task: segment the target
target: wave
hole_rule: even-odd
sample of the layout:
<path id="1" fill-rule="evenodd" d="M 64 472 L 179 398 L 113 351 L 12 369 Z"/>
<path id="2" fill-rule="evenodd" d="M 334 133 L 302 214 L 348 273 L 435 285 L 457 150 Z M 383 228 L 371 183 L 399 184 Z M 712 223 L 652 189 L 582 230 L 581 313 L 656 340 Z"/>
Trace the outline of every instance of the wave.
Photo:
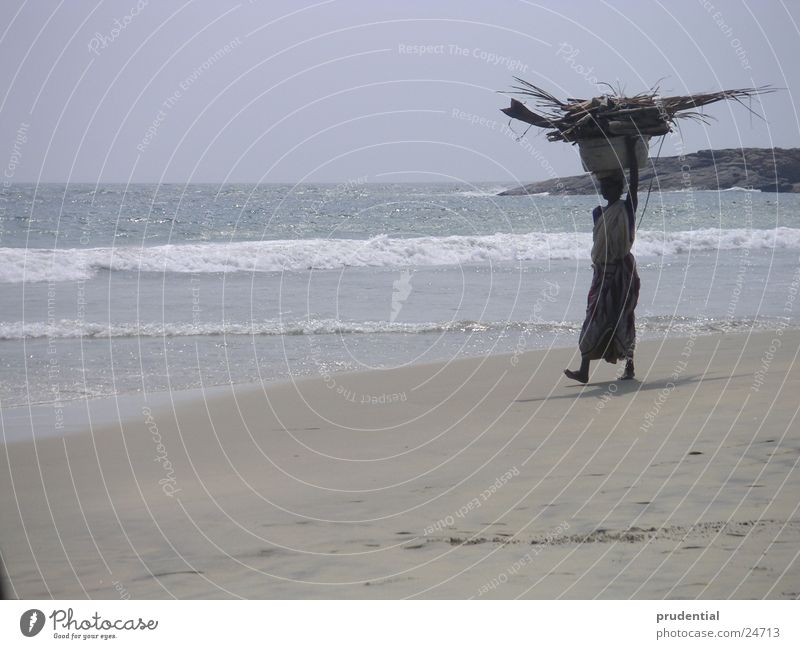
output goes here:
<path id="1" fill-rule="evenodd" d="M 485 189 L 461 190 L 456 191 L 454 195 L 468 197 L 487 197 L 496 198 L 500 192 L 505 191 L 508 187 L 499 185 L 491 188 Z M 444 195 L 451 195 L 449 194 L 441 194 Z"/>
<path id="2" fill-rule="evenodd" d="M 280 335 L 316 335 L 398 333 L 410 334 L 454 332 L 481 332 L 514 325 L 516 323 L 481 323 L 476 321 L 466 320 L 443 323 L 404 323 L 380 321 L 346 322 L 333 319 L 311 319 L 294 322 L 272 320 L 249 323 L 135 323 L 106 324 L 63 319 L 51 323 L 43 322 L 24 322 L 0 323 L 0 340 L 32 339 L 37 338 L 112 338 L 135 337 L 165 337 L 231 335 L 263 336 Z"/>
<path id="3" fill-rule="evenodd" d="M 311 239 L 165 245 L 146 247 L 117 247 L 85 249 L 46 249 L 0 248 L 0 281 L 6 283 L 86 280 L 103 271 L 119 271 L 163 273 L 201 273 L 272 272 L 314 269 L 338 269 L 346 267 L 406 267 L 475 264 L 555 259 L 585 259 L 589 256 L 592 235 L 588 232 L 532 232 L 523 234 L 498 233 L 493 235 L 398 238 L 381 235 L 366 239 Z M 659 256 L 680 254 L 692 251 L 787 248 L 800 250 L 800 229 L 780 227 L 773 229 L 703 229 L 675 232 L 643 231 L 638 234 L 633 253 L 641 256 Z"/>
<path id="4" fill-rule="evenodd" d="M 477 333 L 513 331 L 524 332 L 529 335 L 540 335 L 566 333 L 574 334 L 580 331 L 581 322 L 534 322 L 512 321 L 483 322 L 471 320 L 419 323 L 403 323 L 382 321 L 346 322 L 333 319 L 311 319 L 293 322 L 270 320 L 258 322 L 188 323 L 129 323 L 107 324 L 62 319 L 54 322 L 0 322 L 0 340 L 15 340 L 49 338 L 72 339 L 83 338 L 96 339 L 145 337 L 232 336 L 248 336 L 406 334 Z M 637 331 L 644 333 L 666 333 L 674 335 L 693 332 L 700 333 L 728 332 L 771 329 L 776 327 L 778 319 L 770 318 L 728 320 L 724 319 L 694 319 L 683 317 L 652 316 L 637 318 Z"/>

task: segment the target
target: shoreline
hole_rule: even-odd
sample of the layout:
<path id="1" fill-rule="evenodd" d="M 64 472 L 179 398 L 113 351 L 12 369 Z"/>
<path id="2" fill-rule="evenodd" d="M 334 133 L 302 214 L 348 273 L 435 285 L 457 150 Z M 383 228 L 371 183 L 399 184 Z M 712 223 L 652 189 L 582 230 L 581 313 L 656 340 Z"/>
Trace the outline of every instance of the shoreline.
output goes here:
<path id="1" fill-rule="evenodd" d="M 317 373 L 273 378 L 260 382 L 245 381 L 230 383 L 215 383 L 198 387 L 183 388 L 172 390 L 130 391 L 94 396 L 76 396 L 72 398 L 31 403 L 15 403 L 2 407 L 2 434 L 0 445 L 47 438 L 88 432 L 94 428 L 106 428 L 130 417 L 143 407 L 164 408 L 173 401 L 185 402 L 225 393 L 231 390 L 259 390 L 274 386 L 319 379 L 326 375 Z M 745 326 L 745 330 L 736 327 L 703 329 L 697 336 L 736 335 L 753 335 L 765 333 L 783 322 L 781 318 L 762 318 Z M 680 322 L 677 317 L 674 331 L 650 330 L 638 336 L 639 343 L 649 343 L 685 337 L 688 330 L 698 331 L 695 325 Z M 509 358 L 537 352 L 566 351 L 576 349 L 579 324 L 569 323 L 575 326 L 575 344 L 563 344 L 557 339 L 547 346 L 492 353 L 492 357 Z M 355 369 L 334 370 L 329 376 L 337 377 L 376 371 L 389 371 L 398 367 L 391 367 L 371 370 Z M 412 363 L 400 367 L 439 365 L 449 361 L 445 358 Z M 62 410 L 60 427 L 52 426 L 53 412 L 57 406 Z M 456 360 L 477 360 L 486 358 L 486 354 L 459 356 Z M 800 323 L 792 323 L 782 327 L 783 331 L 800 331 Z M 34 433 L 34 425 L 40 428 Z"/>
<path id="2" fill-rule="evenodd" d="M 0 543 L 13 594 L 25 598 L 68 597 L 117 598 L 120 586 L 134 598 L 485 598 L 726 598 L 797 598 L 795 549 L 800 541 L 797 492 L 800 487 L 800 440 L 795 399 L 800 383 L 796 360 L 800 331 L 788 329 L 779 332 L 685 336 L 640 343 L 637 353 L 638 382 L 614 381 L 618 367 L 596 362 L 589 386 L 574 385 L 560 374 L 578 358 L 574 349 L 560 348 L 332 375 L 333 385 L 318 377 L 261 386 L 226 386 L 204 400 L 179 400 L 92 431 L 5 445 L 0 491 L 6 519 Z"/>

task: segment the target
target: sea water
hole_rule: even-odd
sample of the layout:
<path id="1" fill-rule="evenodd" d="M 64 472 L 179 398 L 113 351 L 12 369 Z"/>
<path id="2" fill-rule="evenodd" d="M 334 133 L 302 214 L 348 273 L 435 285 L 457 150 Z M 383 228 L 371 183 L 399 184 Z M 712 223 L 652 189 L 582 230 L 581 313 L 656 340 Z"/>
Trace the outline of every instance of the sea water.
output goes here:
<path id="1" fill-rule="evenodd" d="M 576 345 L 590 280 L 591 212 L 599 196 L 496 196 L 498 185 L 371 184 L 352 182 L 339 185 L 15 185 L 5 191 L 0 212 L 0 404 L 1 408 L 131 393 L 147 394 L 240 383 L 263 382 L 479 355 Z M 636 319 L 640 339 L 723 331 L 742 332 L 798 323 L 789 296 L 797 292 L 800 248 L 800 195 L 740 191 L 652 193 L 633 247 L 643 284 Z"/>

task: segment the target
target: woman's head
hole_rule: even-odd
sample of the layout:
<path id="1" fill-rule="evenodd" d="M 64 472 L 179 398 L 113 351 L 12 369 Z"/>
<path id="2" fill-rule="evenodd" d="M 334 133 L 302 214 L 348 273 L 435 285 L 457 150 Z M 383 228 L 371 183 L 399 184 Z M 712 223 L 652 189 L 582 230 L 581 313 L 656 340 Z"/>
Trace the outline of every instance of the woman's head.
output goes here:
<path id="1" fill-rule="evenodd" d="M 600 179 L 600 190 L 603 197 L 605 199 L 610 203 L 612 203 L 620 199 L 624 188 L 624 177 L 621 172 L 610 175 L 604 176 Z"/>

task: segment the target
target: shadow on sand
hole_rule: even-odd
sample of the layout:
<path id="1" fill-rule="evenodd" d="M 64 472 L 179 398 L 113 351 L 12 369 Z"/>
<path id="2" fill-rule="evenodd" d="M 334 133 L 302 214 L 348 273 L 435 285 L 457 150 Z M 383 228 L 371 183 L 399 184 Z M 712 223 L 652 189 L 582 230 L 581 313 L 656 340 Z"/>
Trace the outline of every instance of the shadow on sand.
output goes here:
<path id="1" fill-rule="evenodd" d="M 576 394 L 554 395 L 547 397 L 539 397 L 515 400 L 515 403 L 522 403 L 537 402 L 560 399 L 593 398 L 599 398 L 610 393 L 617 396 L 647 391 L 669 389 L 673 389 L 686 385 L 703 382 L 726 380 L 739 377 L 750 376 L 749 374 L 740 374 L 711 377 L 707 375 L 696 374 L 683 377 L 673 381 L 667 379 L 652 381 L 641 382 L 635 379 L 626 381 L 618 380 L 599 382 L 591 382 L 587 384 L 571 383 L 563 387 L 581 390 Z M 612 384 L 618 389 L 614 390 L 609 389 Z M 570 381 L 565 376 L 563 380 Z"/>

